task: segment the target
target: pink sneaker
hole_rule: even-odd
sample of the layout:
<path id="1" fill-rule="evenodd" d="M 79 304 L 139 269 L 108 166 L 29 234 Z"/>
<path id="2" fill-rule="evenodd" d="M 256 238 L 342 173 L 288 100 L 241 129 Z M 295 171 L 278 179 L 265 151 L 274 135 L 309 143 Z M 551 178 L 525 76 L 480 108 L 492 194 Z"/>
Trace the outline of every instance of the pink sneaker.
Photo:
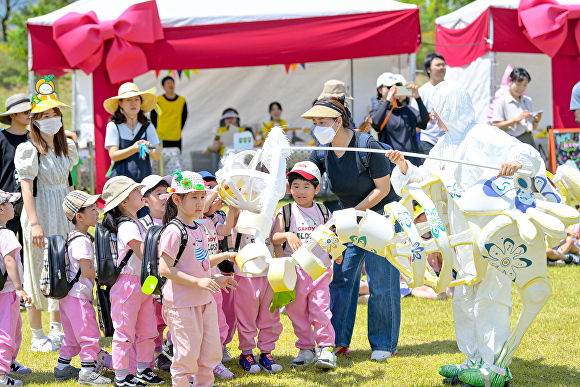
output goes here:
<path id="1" fill-rule="evenodd" d="M 214 374 L 220 378 L 225 379 L 233 378 L 235 375 L 227 368 L 221 363 L 213 369 Z"/>

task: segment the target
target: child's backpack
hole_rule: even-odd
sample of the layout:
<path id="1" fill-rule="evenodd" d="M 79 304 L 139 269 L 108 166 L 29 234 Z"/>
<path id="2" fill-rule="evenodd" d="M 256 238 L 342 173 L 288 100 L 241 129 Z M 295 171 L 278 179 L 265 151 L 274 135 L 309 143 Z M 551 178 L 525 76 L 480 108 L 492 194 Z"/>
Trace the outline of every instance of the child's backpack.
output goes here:
<path id="1" fill-rule="evenodd" d="M 8 277 L 8 273 L 7 268 L 5 272 L 6 273 L 1 273 L 1 270 L 0 273 L 0 292 L 4 288 L 6 281 Z M 7 228 L 5 227 L 0 226 L 0 230 L 5 229 Z M 4 260 L 3 259 L 3 256 L 0 255 L 0 259 Z"/>
<path id="2" fill-rule="evenodd" d="M 284 228 L 285 232 L 289 232 L 291 223 L 291 204 L 293 203 L 288 203 L 282 207 L 282 211 L 284 223 Z M 315 202 L 314 203 L 318 208 L 321 212 L 323 216 L 323 223 L 328 222 L 329 218 L 329 212 L 327 207 L 323 204 Z M 285 241 L 282 246 L 283 251 L 286 247 L 287 243 Z"/>
<path id="3" fill-rule="evenodd" d="M 61 299 L 67 296 L 74 284 L 78 282 L 81 272 L 80 267 L 73 279 L 69 283 L 68 277 L 70 262 L 68 255 L 68 246 L 71 241 L 80 237 L 86 236 L 80 232 L 76 231 L 71 234 L 66 241 L 62 235 L 56 235 L 47 237 L 45 243 L 43 268 L 41 274 L 40 285 L 40 289 L 43 295 L 48 298 Z"/>
<path id="4" fill-rule="evenodd" d="M 118 257 L 117 233 L 112 233 L 99 222 L 96 227 L 95 240 L 96 261 L 97 265 L 96 269 L 98 286 L 105 286 L 110 287 L 114 285 L 118 276 L 129 261 L 134 251 L 129 250 L 121 262 L 117 265 L 114 264 Z M 118 219 L 118 225 L 126 221 L 137 222 L 129 217 L 123 216 Z"/>
<path id="5" fill-rule="evenodd" d="M 147 230 L 144 242 L 144 250 L 142 259 L 141 276 L 141 282 L 142 288 L 148 277 L 154 277 L 153 284 L 149 286 L 154 289 L 145 289 L 146 294 L 153 294 L 161 296 L 161 290 L 166 281 L 165 277 L 160 276 L 159 271 L 159 260 L 160 258 L 158 249 L 160 236 L 168 225 L 172 224 L 178 227 L 181 233 L 181 241 L 177 256 L 174 261 L 173 266 L 177 265 L 186 247 L 188 240 L 188 235 L 184 224 L 179 219 L 173 219 L 167 224 L 163 226 L 154 225 Z M 150 279 L 147 284 L 151 284 Z"/>

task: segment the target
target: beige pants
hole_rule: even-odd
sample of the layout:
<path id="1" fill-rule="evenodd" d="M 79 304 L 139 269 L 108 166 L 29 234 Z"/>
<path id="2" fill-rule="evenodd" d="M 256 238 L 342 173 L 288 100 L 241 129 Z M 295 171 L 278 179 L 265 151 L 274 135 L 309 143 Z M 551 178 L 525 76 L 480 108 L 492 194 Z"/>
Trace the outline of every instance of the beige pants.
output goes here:
<path id="1" fill-rule="evenodd" d="M 214 379 L 213 369 L 221 362 L 222 353 L 216 303 L 212 299 L 212 302 L 201 306 L 185 308 L 168 308 L 163 305 L 163 316 L 170 330 L 174 349 L 173 363 L 171 367 L 172 383 L 173 387 L 189 387 L 189 377 L 194 376 L 194 387 L 213 387 Z"/>

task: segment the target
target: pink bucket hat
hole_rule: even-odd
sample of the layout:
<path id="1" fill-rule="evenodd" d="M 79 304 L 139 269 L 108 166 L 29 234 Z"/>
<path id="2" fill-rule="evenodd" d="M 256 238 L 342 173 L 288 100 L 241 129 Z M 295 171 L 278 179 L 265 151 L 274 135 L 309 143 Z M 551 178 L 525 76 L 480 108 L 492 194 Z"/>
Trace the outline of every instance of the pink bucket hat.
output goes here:
<path id="1" fill-rule="evenodd" d="M 172 176 L 174 176 L 172 180 L 171 185 L 167 190 L 167 194 L 160 195 L 160 199 L 167 199 L 173 194 L 182 194 L 194 191 L 206 191 L 206 187 L 203 179 L 200 174 L 194 172 L 188 171 L 175 171 Z"/>

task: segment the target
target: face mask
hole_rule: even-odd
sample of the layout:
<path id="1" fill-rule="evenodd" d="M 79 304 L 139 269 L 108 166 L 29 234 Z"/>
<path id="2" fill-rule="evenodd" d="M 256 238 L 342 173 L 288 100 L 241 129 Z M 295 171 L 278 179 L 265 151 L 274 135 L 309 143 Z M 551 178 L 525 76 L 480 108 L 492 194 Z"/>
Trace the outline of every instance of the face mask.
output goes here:
<path id="1" fill-rule="evenodd" d="M 313 134 L 314 136 L 318 141 L 322 145 L 330 143 L 334 138 L 338 129 L 334 130 L 332 126 L 333 126 L 336 121 L 336 119 L 335 119 L 332 125 L 328 127 L 326 127 L 316 126 L 313 130 Z"/>
<path id="2" fill-rule="evenodd" d="M 60 130 L 62 126 L 62 122 L 61 117 L 54 117 L 49 119 L 41 120 L 36 120 L 35 122 L 38 127 L 40 131 L 50 136 L 56 134 Z"/>
<path id="3" fill-rule="evenodd" d="M 203 218 L 201 219 L 194 219 L 195 223 L 200 224 L 204 225 L 202 224 L 204 224 L 204 220 Z"/>

